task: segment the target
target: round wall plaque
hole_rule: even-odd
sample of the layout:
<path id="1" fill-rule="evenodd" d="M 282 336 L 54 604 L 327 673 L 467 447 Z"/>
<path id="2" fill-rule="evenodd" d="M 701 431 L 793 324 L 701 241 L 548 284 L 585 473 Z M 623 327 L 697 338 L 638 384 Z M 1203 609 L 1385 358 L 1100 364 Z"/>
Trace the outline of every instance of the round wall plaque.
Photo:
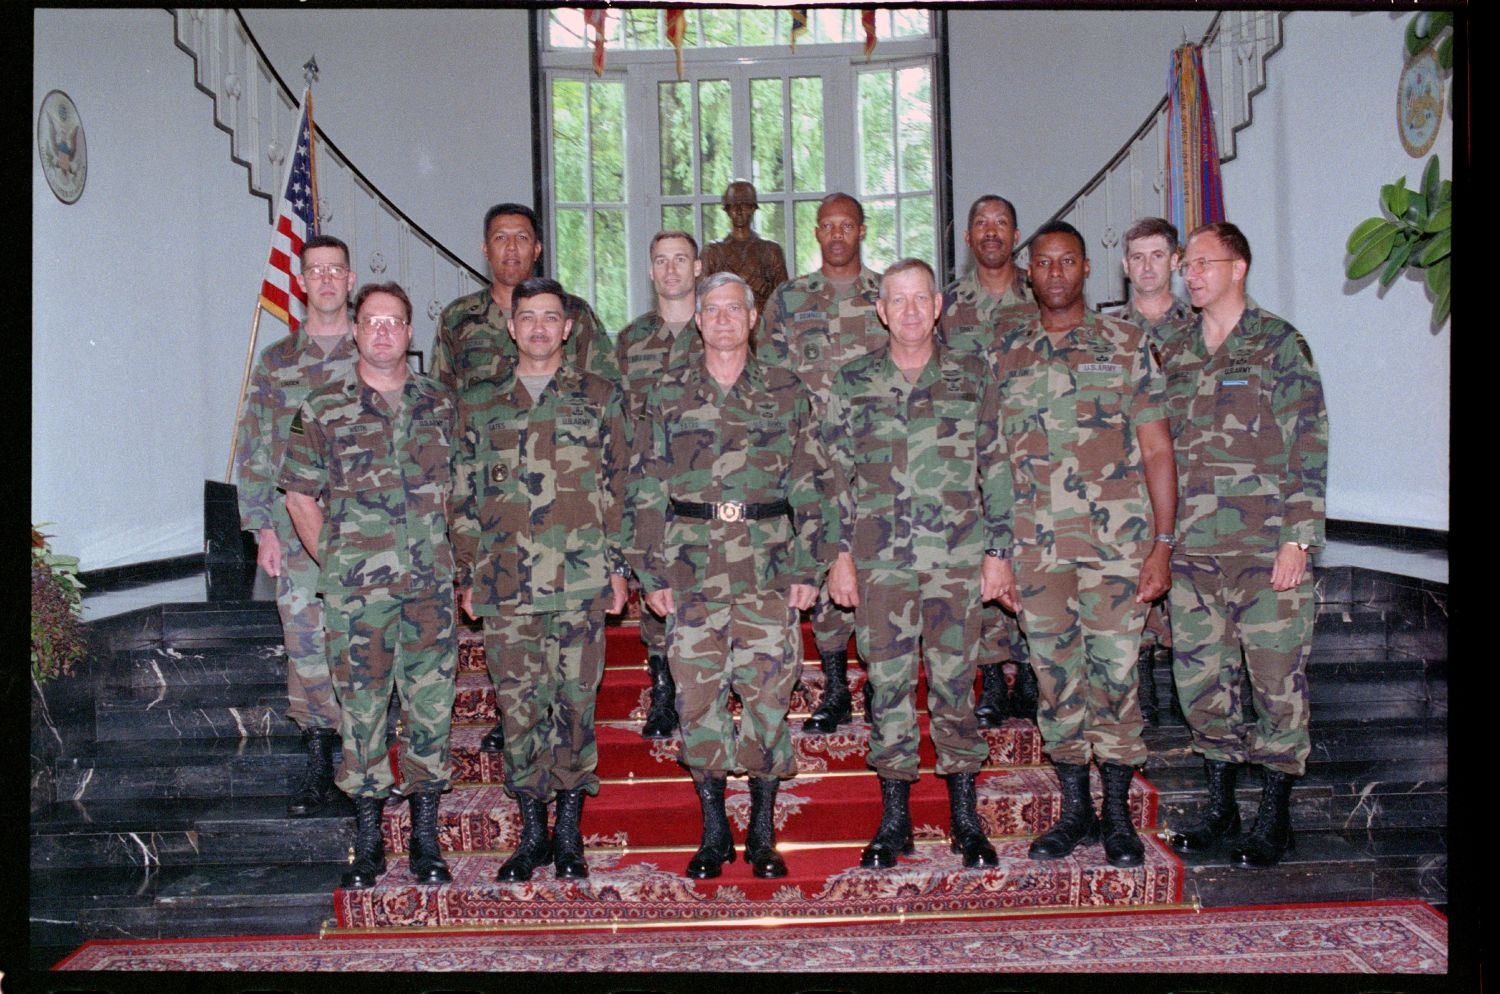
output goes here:
<path id="1" fill-rule="evenodd" d="M 1419 157 L 1425 155 L 1435 143 L 1442 119 L 1443 105 L 1443 88 L 1440 68 L 1434 50 L 1430 47 L 1412 58 L 1403 69 L 1398 86 L 1398 129 L 1403 146 L 1410 156 Z"/>
<path id="2" fill-rule="evenodd" d="M 44 96 L 38 118 L 37 131 L 38 151 L 45 176 L 52 191 L 65 205 L 75 203 L 83 193 L 87 172 L 87 156 L 84 130 L 75 105 L 67 93 L 53 89 Z"/>

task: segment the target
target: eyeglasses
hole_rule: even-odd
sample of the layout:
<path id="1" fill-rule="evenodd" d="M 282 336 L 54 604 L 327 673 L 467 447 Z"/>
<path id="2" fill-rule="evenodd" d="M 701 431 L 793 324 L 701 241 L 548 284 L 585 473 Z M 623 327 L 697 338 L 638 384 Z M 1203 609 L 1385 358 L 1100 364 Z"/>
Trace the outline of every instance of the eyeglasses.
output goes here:
<path id="1" fill-rule="evenodd" d="M 1205 271 L 1211 263 L 1230 262 L 1237 261 L 1233 258 L 1222 258 L 1216 259 L 1196 258 L 1198 259 L 1186 260 L 1175 267 L 1175 271 L 1182 274 L 1191 274 L 1196 275 Z"/>
<path id="2" fill-rule="evenodd" d="M 401 318 L 390 315 L 373 315 L 359 320 L 360 326 L 372 332 L 380 332 L 393 333 L 408 326 L 409 322 Z"/>
<path id="3" fill-rule="evenodd" d="M 314 279 L 341 279 L 348 275 L 351 270 L 345 266 L 329 264 L 323 264 L 309 267 L 303 270 L 304 276 Z"/>

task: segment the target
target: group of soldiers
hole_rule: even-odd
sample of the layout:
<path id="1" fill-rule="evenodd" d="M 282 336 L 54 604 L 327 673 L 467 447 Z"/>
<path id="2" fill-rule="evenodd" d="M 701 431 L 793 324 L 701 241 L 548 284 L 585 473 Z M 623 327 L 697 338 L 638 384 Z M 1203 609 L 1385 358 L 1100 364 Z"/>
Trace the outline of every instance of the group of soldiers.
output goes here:
<path id="1" fill-rule="evenodd" d="M 643 735 L 680 738 L 704 821 L 687 876 L 712 879 L 737 855 L 724 807 L 727 777 L 747 775 L 752 805 L 743 855 L 759 878 L 788 873 L 775 841 L 778 784 L 797 773 L 788 714 L 802 666 L 800 619 L 809 612 L 824 681 L 805 733 L 829 733 L 852 720 L 848 647 L 857 644 L 883 816 L 859 864 L 889 869 L 914 848 L 908 793 L 919 775 L 916 686 L 923 667 L 937 773 L 948 785 L 952 847 L 967 868 L 998 864 L 976 811 L 976 775 L 989 753 L 980 725 L 1034 713 L 1062 787 L 1062 817 L 1030 846 L 1033 859 L 1054 859 L 1101 839 L 1110 864 L 1133 867 L 1145 857 L 1128 812 L 1129 782 L 1146 760 L 1139 684 L 1160 646 L 1170 646 L 1177 695 L 1208 773 L 1206 816 L 1168 838 L 1182 852 L 1228 847 L 1235 863 L 1268 866 L 1292 847 L 1288 796 L 1309 755 L 1305 666 L 1313 629 L 1309 552 L 1322 544 L 1327 425 L 1318 376 L 1303 337 L 1246 296 L 1250 246 L 1232 223 L 1204 225 L 1179 246 L 1173 226 L 1151 217 L 1126 232 L 1124 265 L 1133 293 L 1120 318 L 1086 308 L 1087 246 L 1072 226 L 1051 221 L 1032 235 L 1027 272 L 1015 266 L 1016 210 L 992 194 L 972 206 L 964 235 L 976 268 L 943 291 L 929 263 L 903 258 L 880 275 L 863 264 L 864 208 L 843 192 L 826 196 L 816 213 L 820 268 L 788 281 L 780 247 L 754 233 L 755 189 L 737 180 L 723 197 L 733 230 L 701 255 L 691 233 L 662 230 L 648 247 L 655 306 L 609 340 L 589 304 L 535 273 L 543 248 L 532 209 L 500 203 L 483 220 L 491 285 L 442 311 L 429 378 L 409 371 L 411 301 L 393 282 L 358 289 L 344 243 L 317 235 L 301 251 L 309 313 L 301 331 L 263 352 L 238 440 L 242 522 L 259 535 L 259 565 L 273 577 L 287 641 L 289 716 L 303 731 L 308 767 L 287 811 L 307 816 L 342 791 L 355 801 L 356 844 L 342 887 L 371 887 L 386 868 L 379 815 L 393 792 L 411 804 L 410 873 L 423 884 L 451 879 L 437 841 L 438 797 L 449 786 L 457 611 L 480 621 L 500 719 L 479 746 L 500 754 L 523 829 L 497 879 L 522 882 L 550 861 L 559 879 L 588 876 L 580 822 L 585 797 L 599 792 L 593 708 L 604 669 L 604 624 L 638 588 L 651 694 Z M 1245 762 L 1264 768 L 1263 799 L 1252 828 L 1240 831 L 1234 773 Z M 393 688 L 401 707 L 399 785 L 386 756 L 386 714 Z M 1089 764 L 1098 763 L 1104 804 L 1095 812 Z M 1182 272 L 1192 305 L 1172 296 L 1172 271 Z M 1241 698 L 1247 670 L 1255 711 Z"/>

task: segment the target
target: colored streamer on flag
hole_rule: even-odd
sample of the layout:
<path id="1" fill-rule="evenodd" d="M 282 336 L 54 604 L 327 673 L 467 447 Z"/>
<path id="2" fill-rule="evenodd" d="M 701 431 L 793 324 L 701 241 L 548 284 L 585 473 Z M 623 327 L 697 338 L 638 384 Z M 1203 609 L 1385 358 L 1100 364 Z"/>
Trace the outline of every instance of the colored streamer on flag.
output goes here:
<path id="1" fill-rule="evenodd" d="M 596 76 L 602 76 L 605 66 L 605 35 L 607 10 L 603 8 L 590 8 L 583 11 L 585 23 L 594 29 L 594 41 L 593 66 Z"/>
<path id="2" fill-rule="evenodd" d="M 686 31 L 686 11 L 682 9 L 665 11 L 665 25 L 666 37 L 675 50 L 677 77 L 680 81 L 683 77 L 683 54 L 682 49 Z"/>
<path id="3" fill-rule="evenodd" d="M 1167 187 L 1167 215 L 1184 237 L 1201 225 L 1225 219 L 1225 207 L 1215 127 L 1200 45 L 1184 45 L 1173 51 L 1168 85 L 1169 96 L 1166 154 L 1168 164 Z"/>
<path id="4" fill-rule="evenodd" d="M 301 271 L 301 252 L 306 239 L 318 233 L 314 141 L 311 86 L 304 93 L 296 134 L 295 148 L 288 165 L 286 182 L 279 204 L 259 300 L 261 307 L 285 321 L 291 334 L 296 333 L 305 314 L 306 295 L 296 280 Z"/>
<path id="5" fill-rule="evenodd" d="M 876 10 L 872 8 L 864 8 L 861 12 L 861 22 L 865 33 L 864 50 L 866 61 L 870 61 L 877 44 L 876 29 Z"/>
<path id="6" fill-rule="evenodd" d="M 795 53 L 798 37 L 808 30 L 808 13 L 806 8 L 789 8 L 787 12 L 790 16 L 791 24 L 789 32 L 790 50 Z"/>

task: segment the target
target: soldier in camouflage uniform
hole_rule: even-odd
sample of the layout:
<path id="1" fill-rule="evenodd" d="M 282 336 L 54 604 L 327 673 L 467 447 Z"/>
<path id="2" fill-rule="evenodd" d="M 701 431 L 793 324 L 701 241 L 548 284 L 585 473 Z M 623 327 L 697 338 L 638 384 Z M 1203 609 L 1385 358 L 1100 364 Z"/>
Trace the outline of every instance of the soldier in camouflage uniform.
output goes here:
<path id="1" fill-rule="evenodd" d="M 472 384 L 460 399 L 462 434 L 455 454 L 453 537 L 460 602 L 470 617 L 483 617 L 487 661 L 504 730 L 505 791 L 519 802 L 523 826 L 520 844 L 497 874 L 502 883 L 530 880 L 534 868 L 552 858 L 557 878 L 587 877 L 580 823 L 584 795 L 598 795 L 594 713 L 597 690 L 604 674 L 604 613 L 622 611 L 626 599 L 625 562 L 619 548 L 625 473 L 631 452 L 622 392 L 614 383 L 563 363 L 564 344 L 573 326 L 565 313 L 563 288 L 553 280 L 532 278 L 515 288 L 510 328 L 519 356 L 495 380 Z M 554 840 L 547 839 L 547 803 L 558 797 Z"/>
<path id="2" fill-rule="evenodd" d="M 944 313 L 938 335 L 947 347 L 993 358 L 1005 331 L 1031 317 L 1034 307 L 1024 271 L 1015 264 L 1013 254 L 1018 231 L 1014 204 L 995 194 L 985 194 L 971 203 L 964 238 L 974 260 L 974 270 L 949 285 L 944 292 Z M 1009 714 L 1034 722 L 1037 708 L 1037 690 L 1034 674 L 1027 663 L 1025 640 L 1016 618 L 994 601 L 981 606 L 979 665 L 981 692 L 976 714 L 982 727 L 999 727 Z M 1010 701 L 1004 670 L 1009 666 L 1016 674 L 1015 701 Z"/>
<path id="3" fill-rule="evenodd" d="M 915 703 L 919 659 L 925 663 L 932 739 L 937 753 L 936 773 L 948 782 L 952 844 L 966 867 L 998 865 L 976 812 L 975 778 L 989 751 L 974 714 L 973 691 L 979 624 L 981 562 L 1013 494 L 999 430 L 997 393 L 984 358 L 943 348 L 934 339 L 942 302 L 931 267 L 917 259 L 904 259 L 892 265 L 882 279 L 878 312 L 889 331 L 889 346 L 844 365 L 836 375 L 823 432 L 831 463 L 837 512 L 829 522 L 829 545 L 838 551 L 827 581 L 834 602 L 854 610 L 859 649 L 872 691 L 870 766 L 878 772 L 884 810 L 879 829 L 859 861 L 866 868 L 894 868 L 898 854 L 914 851 L 908 792 L 918 777 L 919 732 Z"/>
<path id="4" fill-rule="evenodd" d="M 667 230 L 656 233 L 649 246 L 650 270 L 657 303 L 654 309 L 638 317 L 616 336 L 616 353 L 631 419 L 639 419 L 644 413 L 647 394 L 667 368 L 702 354 L 702 342 L 694 318 L 697 280 L 701 272 L 696 240 L 687 231 Z M 679 726 L 674 704 L 675 689 L 667 662 L 664 621 L 650 610 L 641 611 L 640 636 L 646 648 L 651 690 L 650 705 L 642 733 L 645 738 L 666 738 Z"/>
<path id="5" fill-rule="evenodd" d="M 1102 833 L 1090 798 L 1088 763 L 1098 760 L 1104 785 L 1102 831 L 1106 858 L 1115 866 L 1139 866 L 1145 853 L 1129 817 L 1128 792 L 1133 773 L 1146 759 L 1134 672 L 1146 605 L 1167 591 L 1176 504 L 1175 478 L 1165 406 L 1165 381 L 1138 327 L 1087 311 L 1082 295 L 1088 267 L 1082 236 L 1066 222 L 1050 222 L 1040 228 L 1030 247 L 1030 274 L 1039 307 L 1038 317 L 1006 336 L 998 362 L 1004 435 L 1015 482 L 1015 499 L 1000 549 L 1011 548 L 1025 628 L 1042 698 L 1039 725 L 1063 790 L 1062 818 L 1030 846 L 1033 859 L 1058 859 Z M 1011 564 L 1000 564 L 1009 581 Z"/>
<path id="6" fill-rule="evenodd" d="M 287 658 L 288 718 L 301 729 L 307 760 L 302 779 L 287 807 L 289 817 L 311 815 L 338 795 L 333 782 L 332 759 L 340 721 L 340 709 L 332 684 L 325 645 L 323 605 L 316 595 L 319 569 L 297 537 L 276 486 L 287 445 L 291 421 L 311 391 L 352 373 L 357 354 L 348 315 L 348 300 L 355 281 L 344 241 L 320 234 L 307 240 L 301 252 L 302 273 L 295 278 L 308 297 L 307 315 L 299 331 L 263 349 L 256 366 L 236 440 L 238 496 L 242 527 L 257 533 L 259 568 L 277 581 L 276 596 Z"/>
<path id="7" fill-rule="evenodd" d="M 444 883 L 451 879 L 437 843 L 438 799 L 450 778 L 449 738 L 456 671 L 452 558 L 447 523 L 450 488 L 450 444 L 456 425 L 456 404 L 438 382 L 409 372 L 405 353 L 410 343 L 410 300 L 398 284 L 365 285 L 355 297 L 356 341 L 360 355 L 354 374 L 311 393 L 291 423 L 289 444 L 279 481 L 287 493 L 287 508 L 300 539 L 321 568 L 317 591 L 324 598 L 329 658 L 342 712 L 343 757 L 337 785 L 354 799 L 357 829 L 353 862 L 340 884 L 352 888 L 372 887 L 386 867 L 379 814 L 395 783 L 386 746 L 386 716 L 393 686 L 399 694 L 402 716 L 400 739 L 401 793 L 410 800 L 412 819 L 409 868 L 419 883 Z"/>
<path id="8" fill-rule="evenodd" d="M 647 607 L 666 618 L 668 659 L 676 685 L 684 745 L 682 758 L 692 774 L 704 819 L 702 843 L 686 869 L 690 878 L 715 878 L 735 855 L 723 804 L 726 776 L 743 770 L 750 777 L 752 811 L 744 855 L 758 877 L 784 877 L 787 866 L 775 847 L 774 805 L 779 782 L 797 772 L 786 716 L 800 665 L 799 611 L 813 606 L 821 578 L 821 479 L 828 473 L 809 394 L 796 375 L 752 356 L 749 341 L 756 318 L 751 287 L 735 274 L 718 273 L 699 283 L 697 302 L 704 357 L 670 368 L 649 395 L 632 465 L 628 505 L 629 556 L 645 592 Z M 727 704 L 732 691 L 743 704 L 738 736 Z"/>
<path id="9" fill-rule="evenodd" d="M 843 364 L 883 347 L 887 341 L 876 311 L 880 277 L 862 264 L 862 244 L 866 231 L 862 206 L 848 194 L 836 193 L 825 197 L 818 210 L 816 235 L 822 258 L 821 269 L 785 283 L 772 296 L 763 322 L 769 337 L 760 350 L 762 359 L 794 371 L 813 394 L 815 419 L 823 421 L 835 373 Z M 847 676 L 848 648 L 854 625 L 852 613 L 835 605 L 823 592 L 813 613 L 813 630 L 824 677 L 824 690 L 820 705 L 802 726 L 808 732 L 831 732 L 853 717 Z"/>
<path id="10" fill-rule="evenodd" d="M 1172 326 L 1194 316 L 1191 307 L 1172 293 L 1171 275 L 1178 258 L 1178 232 L 1175 226 L 1158 216 L 1138 219 L 1125 233 L 1122 266 L 1129 283 L 1129 302 L 1110 314 L 1134 323 L 1146 334 L 1151 345 L 1159 350 Z M 1154 674 L 1158 663 L 1172 664 L 1172 645 L 1166 597 L 1150 605 L 1138 659 L 1139 690 L 1143 719 L 1153 725 L 1160 722 Z"/>
<path id="11" fill-rule="evenodd" d="M 474 382 L 497 377 L 504 366 L 515 361 L 517 349 L 506 328 L 513 288 L 532 275 L 543 250 L 536 213 L 524 205 L 506 202 L 490 208 L 485 215 L 483 250 L 492 275 L 491 287 L 455 299 L 444 308 L 438 324 L 432 351 L 431 374 L 457 395 Z M 617 382 L 620 374 L 608 338 L 591 306 L 571 294 L 565 302 L 575 327 L 565 357 L 570 364 Z"/>
<path id="12" fill-rule="evenodd" d="M 1205 818 L 1169 838 L 1180 851 L 1210 850 L 1239 831 L 1239 816 L 1234 794 L 1236 765 L 1247 762 L 1263 767 L 1264 788 L 1254 827 L 1234 841 L 1230 861 L 1251 867 L 1275 864 L 1293 845 L 1288 801 L 1294 780 L 1304 774 L 1310 749 L 1306 668 L 1314 627 L 1314 582 L 1308 563 L 1310 551 L 1324 544 L 1328 425 L 1319 375 L 1306 341 L 1290 324 L 1246 300 L 1245 282 L 1251 260 L 1249 244 L 1236 226 L 1223 221 L 1200 228 L 1188 238 L 1183 269 L 1198 319 L 1176 328 L 1163 349 L 1180 480 L 1179 545 L 1173 562 L 1172 615 L 1178 695 L 1192 733 L 1193 748 L 1204 755 L 1210 793 Z M 1247 724 L 1241 699 L 1242 650 L 1258 717 Z"/>

